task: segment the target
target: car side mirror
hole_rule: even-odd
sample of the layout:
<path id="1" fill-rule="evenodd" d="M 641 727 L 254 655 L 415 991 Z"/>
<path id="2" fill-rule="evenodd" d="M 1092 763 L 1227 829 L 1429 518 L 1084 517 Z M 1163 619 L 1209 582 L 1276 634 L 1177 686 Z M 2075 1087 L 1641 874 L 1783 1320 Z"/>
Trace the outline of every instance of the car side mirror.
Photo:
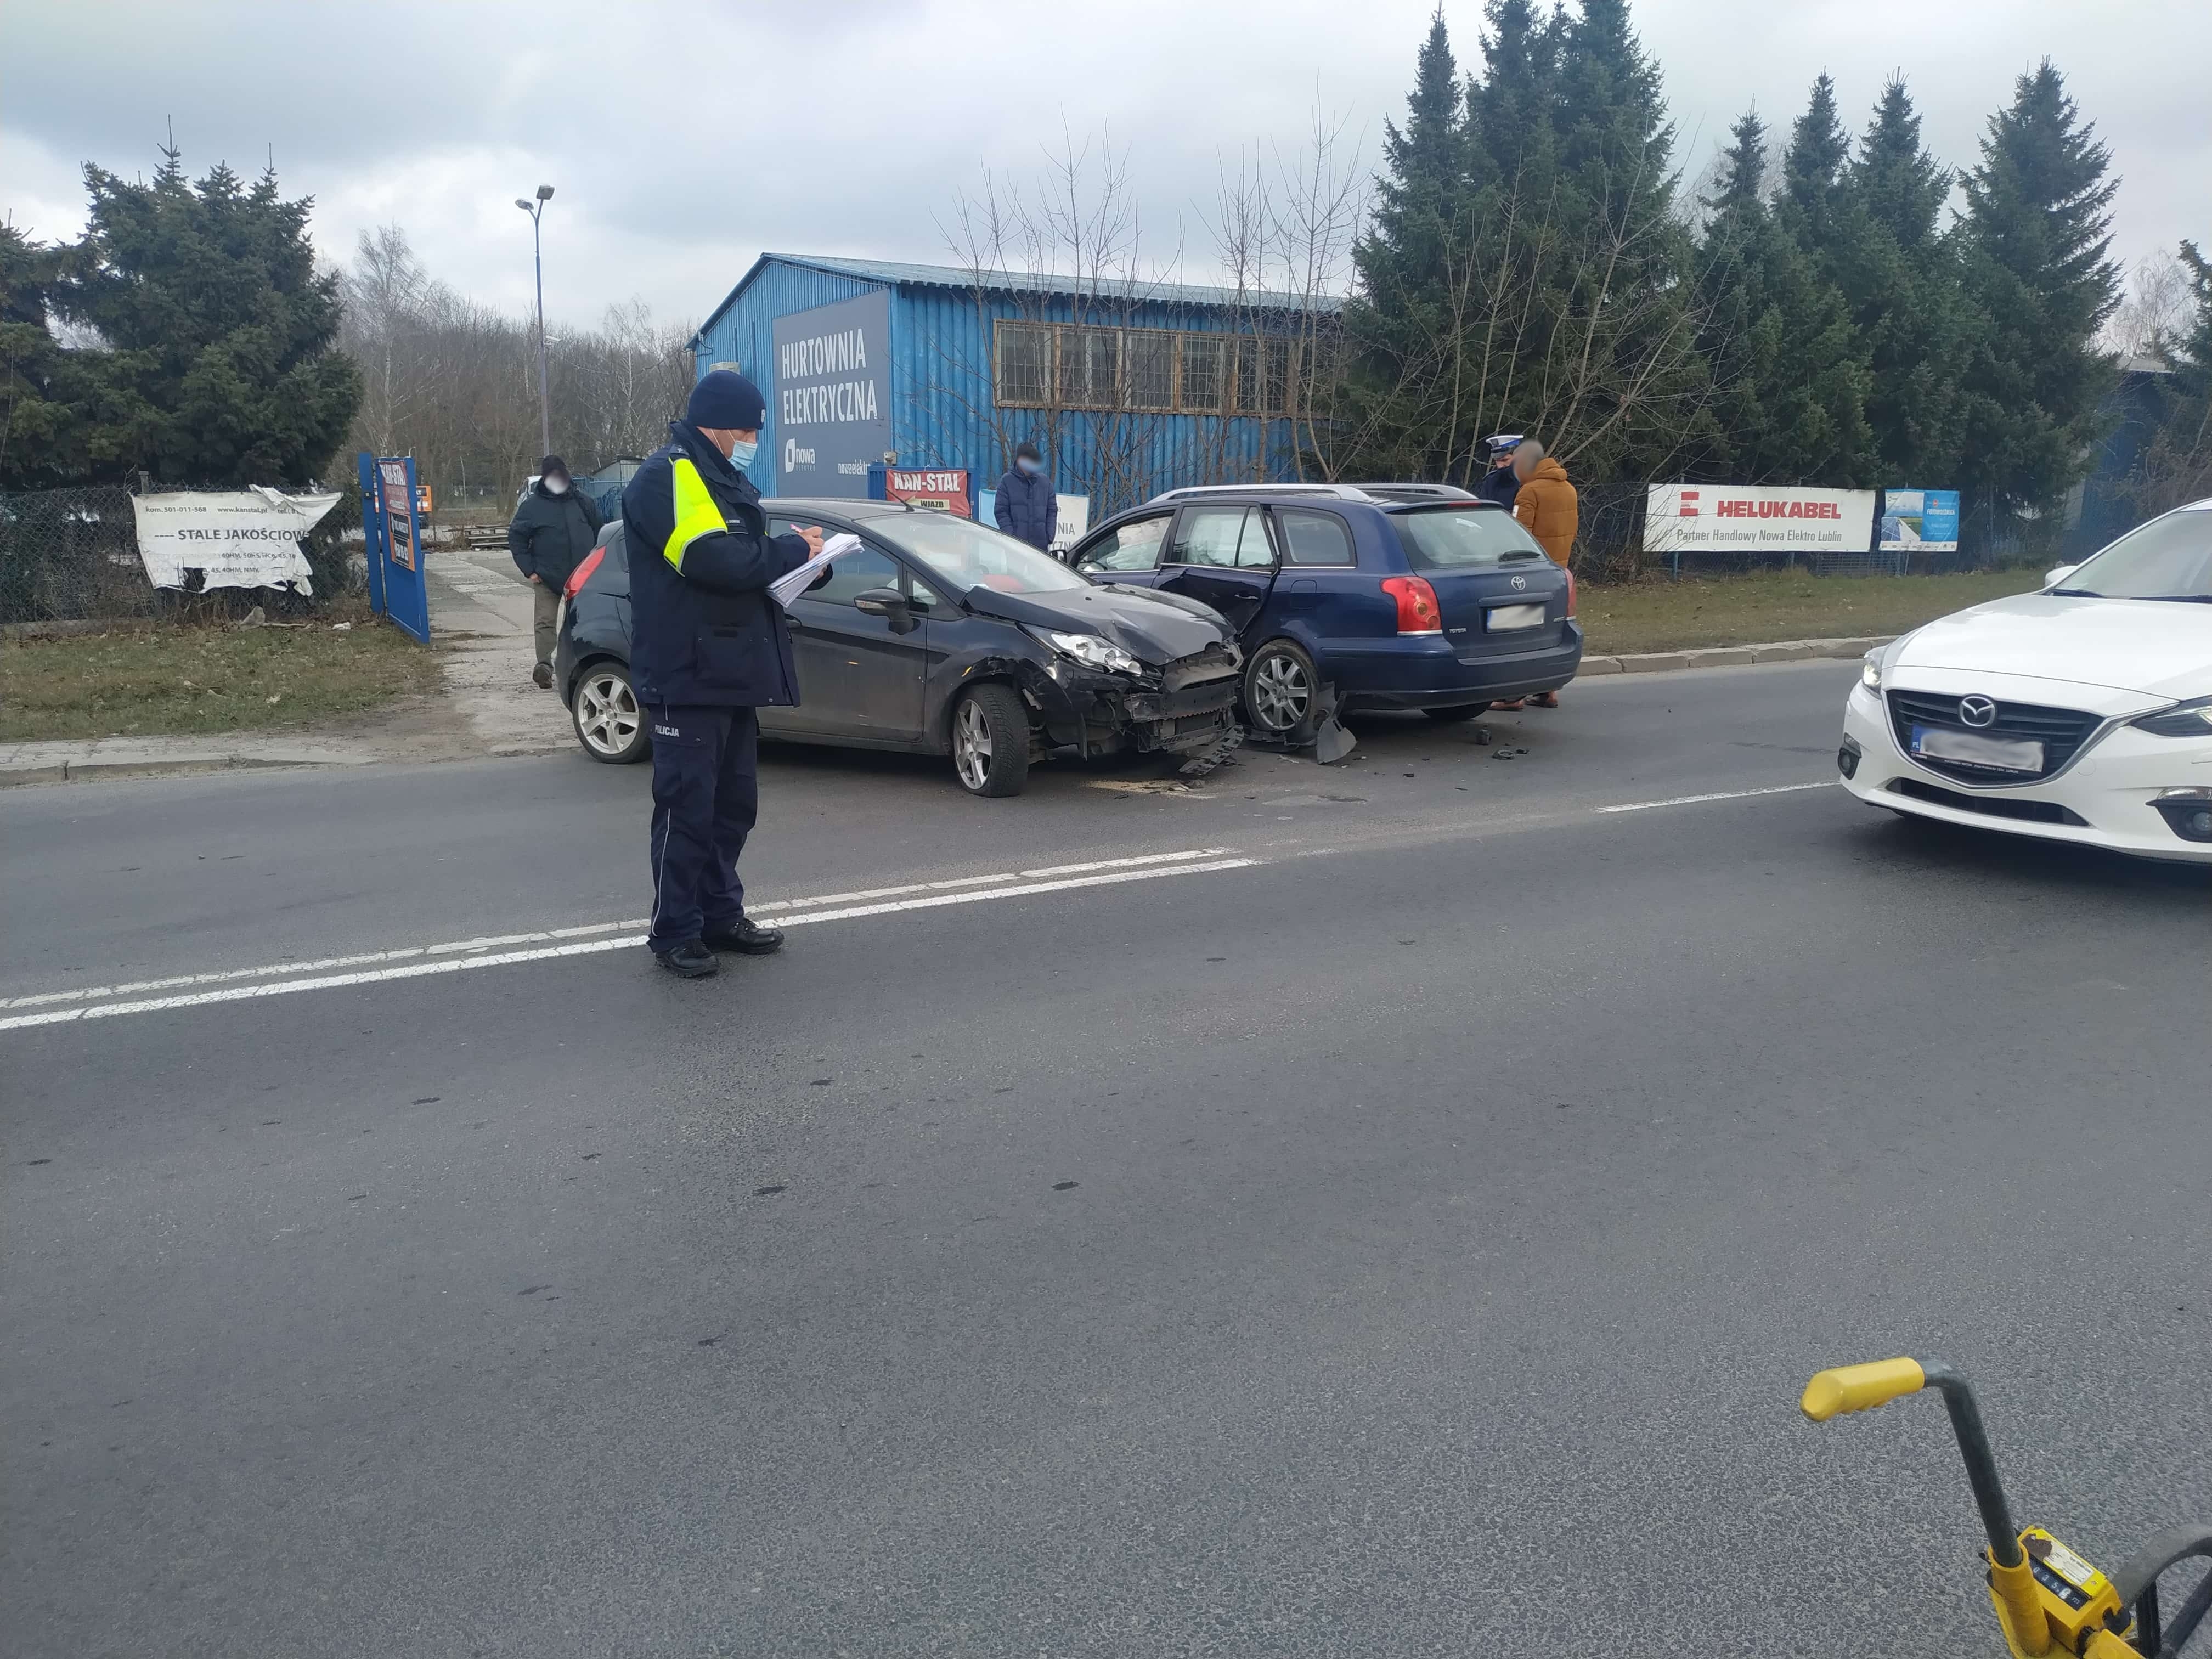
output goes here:
<path id="1" fill-rule="evenodd" d="M 863 613 L 885 617 L 894 634 L 909 633 L 920 626 L 919 621 L 912 613 L 908 597 L 894 588 L 881 587 L 861 591 L 854 596 L 854 606 Z"/>
<path id="2" fill-rule="evenodd" d="M 2046 572 L 2044 585 L 2046 588 L 2056 586 L 2069 578 L 2081 567 L 2077 563 L 2056 567 Z"/>

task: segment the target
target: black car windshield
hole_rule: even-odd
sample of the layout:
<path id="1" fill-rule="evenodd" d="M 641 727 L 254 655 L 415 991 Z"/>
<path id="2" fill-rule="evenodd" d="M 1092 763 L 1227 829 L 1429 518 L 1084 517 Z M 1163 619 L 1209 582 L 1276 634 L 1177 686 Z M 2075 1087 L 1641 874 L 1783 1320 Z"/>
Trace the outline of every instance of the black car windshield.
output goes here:
<path id="1" fill-rule="evenodd" d="M 1504 561 L 1544 556 L 1541 548 L 1512 514 L 1496 507 L 1454 505 L 1420 508 L 1391 515 L 1413 569 L 1446 571 L 1496 565 Z"/>
<path id="2" fill-rule="evenodd" d="M 963 592 L 978 587 L 1012 593 L 1041 593 L 1088 586 L 1086 579 L 1026 544 L 968 520 L 941 513 L 919 512 L 872 520 L 868 528 L 921 561 L 950 588 Z"/>
<path id="3" fill-rule="evenodd" d="M 2168 513 L 2123 536 L 2069 574 L 2054 592 L 2118 599 L 2212 600 L 2212 507 L 2191 507 Z"/>

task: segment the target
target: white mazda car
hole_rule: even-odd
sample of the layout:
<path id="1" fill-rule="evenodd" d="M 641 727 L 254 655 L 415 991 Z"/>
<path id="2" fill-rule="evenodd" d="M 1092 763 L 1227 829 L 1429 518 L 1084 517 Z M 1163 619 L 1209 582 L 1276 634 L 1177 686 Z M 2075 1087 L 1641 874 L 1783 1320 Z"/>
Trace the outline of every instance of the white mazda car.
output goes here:
<path id="1" fill-rule="evenodd" d="M 2081 564 L 2051 571 L 2042 591 L 1987 603 L 1933 622 L 1869 653 L 1846 707 L 1838 765 L 1844 787 L 1861 799 L 1901 813 L 2164 860 L 2212 864 L 2212 499 L 2162 514 L 2116 540 Z"/>

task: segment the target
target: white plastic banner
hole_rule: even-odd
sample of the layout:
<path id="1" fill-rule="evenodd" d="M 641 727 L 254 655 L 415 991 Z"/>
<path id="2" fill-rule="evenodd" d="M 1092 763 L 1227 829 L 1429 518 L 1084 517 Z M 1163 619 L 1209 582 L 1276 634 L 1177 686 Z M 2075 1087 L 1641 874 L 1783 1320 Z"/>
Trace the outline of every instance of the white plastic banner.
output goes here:
<path id="1" fill-rule="evenodd" d="M 1064 556 L 1088 531 L 1089 496 L 1056 494 L 1057 510 L 1054 533 L 1048 550 L 1056 556 Z M 981 489 L 977 492 L 976 521 L 995 528 L 995 490 Z"/>
<path id="2" fill-rule="evenodd" d="M 341 498 L 335 493 L 291 496 L 262 486 L 235 491 L 162 493 L 133 497 L 137 543 L 149 579 L 156 588 L 185 588 L 188 569 L 204 572 L 202 587 L 289 587 L 301 594 L 311 593 L 310 568 L 299 539 L 309 532 Z"/>
<path id="3" fill-rule="evenodd" d="M 1650 485 L 1644 538 L 1646 551 L 1661 555 L 1699 550 L 1864 553 L 1870 550 L 1876 496 L 1875 491 L 1811 488 L 1690 484 Z"/>

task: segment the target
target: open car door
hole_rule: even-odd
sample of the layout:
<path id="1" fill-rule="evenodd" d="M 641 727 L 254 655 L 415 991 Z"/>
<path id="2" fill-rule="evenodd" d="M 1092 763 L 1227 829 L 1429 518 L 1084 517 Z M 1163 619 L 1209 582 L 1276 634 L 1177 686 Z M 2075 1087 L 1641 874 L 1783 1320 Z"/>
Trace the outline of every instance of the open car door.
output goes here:
<path id="1" fill-rule="evenodd" d="M 1179 513 L 1161 560 L 1158 586 L 1202 602 L 1222 614 L 1241 638 L 1252 629 L 1272 592 L 1279 566 L 1264 508 L 1231 504 L 1186 505 Z"/>

